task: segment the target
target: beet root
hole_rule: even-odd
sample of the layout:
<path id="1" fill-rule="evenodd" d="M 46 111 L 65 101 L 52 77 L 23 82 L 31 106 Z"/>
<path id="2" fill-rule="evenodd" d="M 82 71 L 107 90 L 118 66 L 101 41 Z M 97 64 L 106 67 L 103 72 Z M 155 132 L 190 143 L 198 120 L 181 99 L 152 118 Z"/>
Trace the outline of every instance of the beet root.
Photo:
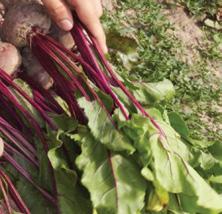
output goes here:
<path id="1" fill-rule="evenodd" d="M 37 3 L 35 2 L 40 3 L 42 2 L 39 0 L 1 0 L 1 2 L 7 10 L 14 5 L 18 3 Z"/>
<path id="2" fill-rule="evenodd" d="M 2 39 L 11 43 L 20 48 L 25 46 L 28 45 L 28 36 L 32 34 L 34 29 L 38 29 L 37 30 L 42 32 L 43 33 L 48 33 L 49 30 L 51 25 L 51 21 L 48 15 L 43 6 L 37 3 L 19 3 L 8 9 L 6 13 L 4 22 L 2 26 Z"/>
<path id="3" fill-rule="evenodd" d="M 52 87 L 52 86 L 54 82 L 53 80 L 40 64 L 37 60 L 32 54 L 30 50 L 31 49 L 25 48 L 22 53 L 23 57 L 23 66 L 24 64 L 25 71 L 29 77 L 37 83 L 41 85 L 43 88 L 47 90 Z"/>
<path id="4" fill-rule="evenodd" d="M 58 40 L 65 48 L 70 50 L 74 48 L 75 44 L 75 43 L 72 36 L 70 32 L 68 32 L 60 31 L 58 38 Z"/>
<path id="5" fill-rule="evenodd" d="M 15 46 L 9 43 L 1 42 L 0 43 L 0 68 L 6 72 L 7 74 L 12 75 L 20 66 L 22 62 L 22 58 L 19 52 Z"/>
<path id="6" fill-rule="evenodd" d="M 50 36 L 51 36 L 61 44 L 67 49 L 71 50 L 72 49 L 75 47 L 75 43 L 71 33 L 69 32 L 64 31 L 62 30 L 54 24 L 53 24 L 50 31 Z"/>

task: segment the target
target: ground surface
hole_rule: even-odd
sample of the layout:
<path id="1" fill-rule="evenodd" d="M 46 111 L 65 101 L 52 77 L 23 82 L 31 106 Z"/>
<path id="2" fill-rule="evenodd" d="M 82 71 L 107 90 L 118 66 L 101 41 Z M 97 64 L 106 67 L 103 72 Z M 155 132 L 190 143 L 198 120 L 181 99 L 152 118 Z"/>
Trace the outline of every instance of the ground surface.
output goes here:
<path id="1" fill-rule="evenodd" d="M 112 48 L 113 63 L 117 66 L 117 70 L 124 75 L 134 80 L 154 82 L 167 78 L 171 80 L 174 84 L 177 92 L 175 99 L 168 103 L 163 103 L 169 111 L 173 110 L 179 112 L 186 121 L 191 131 L 192 137 L 197 139 L 215 141 L 222 141 L 222 135 L 222 34 L 221 9 L 222 5 L 220 1 L 194 0 L 185 1 L 181 0 L 176 1 L 170 0 L 134 0 L 114 1 L 104 0 L 107 9 L 103 21 L 104 25 L 107 30 L 107 40 L 110 48 Z"/>

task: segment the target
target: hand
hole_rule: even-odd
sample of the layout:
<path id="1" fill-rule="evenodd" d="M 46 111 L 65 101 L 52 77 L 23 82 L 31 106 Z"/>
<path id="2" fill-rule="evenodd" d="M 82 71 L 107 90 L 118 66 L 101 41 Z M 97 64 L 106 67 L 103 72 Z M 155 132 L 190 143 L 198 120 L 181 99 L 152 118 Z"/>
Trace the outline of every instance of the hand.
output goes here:
<path id="1" fill-rule="evenodd" d="M 68 31 L 72 29 L 74 22 L 73 24 L 73 19 L 71 11 L 72 7 L 76 12 L 77 14 L 80 19 L 85 25 L 100 46 L 104 53 L 108 52 L 107 51 L 106 40 L 104 31 L 100 22 L 100 18 L 102 14 L 102 9 L 101 0 L 67 0 L 66 2 L 63 0 L 42 0 L 43 3 L 48 10 L 52 18 L 57 24 L 60 28 L 66 31 Z"/>

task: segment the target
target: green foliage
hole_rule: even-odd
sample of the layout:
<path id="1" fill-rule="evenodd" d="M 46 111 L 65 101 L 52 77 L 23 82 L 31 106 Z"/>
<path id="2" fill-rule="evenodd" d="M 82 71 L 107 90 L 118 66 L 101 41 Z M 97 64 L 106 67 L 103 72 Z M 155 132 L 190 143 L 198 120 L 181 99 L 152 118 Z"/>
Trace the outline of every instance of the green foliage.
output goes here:
<path id="1" fill-rule="evenodd" d="M 140 174 L 139 170 L 136 164 L 131 161 L 130 159 L 118 154 L 113 153 L 112 151 L 108 151 L 103 145 L 92 137 L 87 129 L 84 133 L 79 133 L 80 137 L 81 147 L 82 151 L 81 155 L 77 159 L 77 165 L 83 172 L 82 178 L 81 180 L 84 186 L 89 190 L 91 197 L 92 203 L 98 214 L 128 214 L 135 213 L 141 210 L 144 206 L 144 200 L 146 187 L 146 183 Z"/>
<path id="2" fill-rule="evenodd" d="M 153 211 L 161 211 L 166 208 L 178 212 L 182 211 L 190 213 L 218 213 L 222 211 L 222 198 L 204 179 L 201 174 L 196 171 L 194 167 L 198 165 L 204 169 L 209 171 L 218 163 L 214 158 L 200 149 L 201 156 L 198 157 L 198 152 L 194 152 L 188 144 L 182 141 L 180 135 L 169 125 L 167 117 L 165 122 L 159 110 L 152 110 L 151 114 L 160 125 L 166 136 L 162 137 L 148 119 L 136 114 L 128 122 L 118 118 L 118 112 L 115 116 L 118 131 L 128 137 L 128 144 L 135 149 L 134 153 L 129 156 L 127 151 L 122 150 L 121 153 L 116 153 L 116 149 L 109 146 L 102 142 L 105 136 L 109 136 L 109 132 L 103 132 L 101 128 L 97 126 L 87 128 L 81 127 L 75 135 L 73 139 L 77 140 L 81 146 L 81 154 L 77 157 L 76 162 L 77 166 L 83 173 L 81 181 L 84 186 L 88 189 L 94 208 L 98 214 L 103 213 L 136 213 L 136 211 L 142 212 L 146 209 Z M 99 107 L 97 103 L 86 104 L 85 100 L 85 105 L 81 104 L 86 112 L 90 110 L 89 124 L 96 121 L 92 118 L 104 118 L 105 111 Z M 189 140 L 189 133 L 182 119 L 176 113 L 171 113 L 169 118 L 177 118 L 175 125 L 178 131 Z M 180 207 L 174 207 L 170 194 L 176 194 L 180 203 Z M 148 198 L 147 205 L 143 204 L 146 188 Z M 152 188 L 147 183 L 143 180 L 145 179 L 152 183 Z M 193 164 L 195 158 L 198 158 L 198 164 Z M 211 182 L 215 182 L 215 179 L 211 178 Z M 96 137 L 99 133 L 100 138 Z M 128 202 L 132 199 L 134 201 Z M 210 157 L 214 162 L 209 159 Z M 141 175 L 145 178 L 142 179 Z"/>
<path id="3" fill-rule="evenodd" d="M 54 117 L 54 119 L 59 127 L 58 133 L 49 132 L 49 139 L 52 143 L 51 142 L 52 147 L 48 153 L 49 159 L 53 168 L 55 178 L 56 188 L 58 196 L 58 203 L 60 212 L 66 214 L 78 213 L 82 214 L 86 214 L 90 213 L 91 209 L 91 204 L 87 197 L 88 195 L 82 187 L 78 183 L 78 177 L 77 173 L 73 168 L 74 164 L 72 160 L 75 156 L 75 152 L 74 148 L 70 147 L 67 148 L 67 144 L 73 143 L 69 139 L 75 131 L 77 127 L 76 121 L 64 115 Z M 71 156 L 67 156 L 67 153 L 63 152 L 69 148 L 68 154 Z"/>
<path id="4" fill-rule="evenodd" d="M 119 132 L 112 123 L 107 115 L 107 114 L 99 105 L 94 102 L 87 102 L 83 97 L 79 102 L 81 107 L 83 108 L 86 115 L 89 121 L 88 120 L 88 125 L 94 137 L 98 140 L 99 140 L 111 150 L 120 152 L 121 151 L 125 151 L 128 153 L 134 153 L 134 149 L 131 144 L 130 146 L 129 140 L 125 137 L 123 133 Z"/>
<path id="5" fill-rule="evenodd" d="M 104 24 L 108 30 L 107 34 L 108 44 L 111 49 L 111 57 L 123 82 L 158 123 L 164 133 L 161 135 L 148 118 L 139 114 L 126 97 L 118 88 L 112 88 L 130 113 L 130 120 L 126 121 L 117 108 L 109 118 L 106 111 L 95 101 L 90 103 L 83 98 L 78 99 L 79 106 L 83 109 L 88 120 L 87 124 L 83 125 L 65 115 L 51 115 L 58 127 L 57 131 L 46 128 L 41 120 L 42 125 L 47 131 L 47 141 L 50 147 L 48 155 L 52 168 L 52 174 L 49 173 L 46 155 L 39 148 L 40 169 L 38 173 L 33 173 L 34 180 L 48 191 L 53 192 L 51 176 L 54 175 L 59 209 L 62 214 L 153 214 L 157 213 L 164 214 L 218 214 L 222 212 L 222 189 L 221 185 L 222 169 L 222 158 L 221 133 L 217 130 L 212 130 L 208 127 L 209 123 L 201 121 L 200 114 L 204 112 L 216 122 L 220 122 L 221 116 L 211 105 L 218 106 L 220 101 L 221 89 L 219 80 L 213 76 L 207 68 L 209 60 L 220 60 L 221 56 L 218 47 L 221 43 L 221 35 L 213 29 L 213 36 L 208 32 L 206 36 L 214 41 L 208 46 L 200 49 L 199 53 L 201 58 L 192 65 L 188 65 L 176 56 L 175 49 L 182 50 L 180 43 L 176 38 L 168 33 L 170 26 L 162 12 L 163 6 L 154 0 L 118 1 L 118 10 L 104 16 Z M 38 213 L 55 213 L 55 207 L 51 206 L 33 187 L 15 175 L 16 186 L 33 214 Z M 215 13 L 216 1 L 181 1 L 189 9 L 191 14 L 208 13 Z M 108 111 L 112 110 L 113 104 L 110 98 L 98 91 Z"/>
<path id="6" fill-rule="evenodd" d="M 118 8 L 110 13 L 105 14 L 104 21 L 104 25 L 108 30 L 108 45 L 110 44 L 112 60 L 115 64 L 119 73 L 134 81 L 144 82 L 157 82 L 167 78 L 174 84 L 176 91 L 176 98 L 168 102 L 166 106 L 168 110 L 179 112 L 186 121 L 190 130 L 190 135 L 198 140 L 211 141 L 221 141 L 222 137 L 221 130 L 218 128 L 221 122 L 221 113 L 217 110 L 221 105 L 220 96 L 222 92 L 221 84 L 221 80 L 215 75 L 214 66 L 221 63 L 221 33 L 213 29 L 202 27 L 206 41 L 198 47 L 200 58 L 194 61 L 192 65 L 185 63 L 182 59 L 178 58 L 178 52 L 183 52 L 181 42 L 171 34 L 169 34 L 169 29 L 173 29 L 162 12 L 167 7 L 153 0 L 132 1 L 128 0 L 126 1 L 118 1 Z M 190 13 L 190 15 L 194 14 L 198 15 L 208 13 L 214 17 L 220 1 L 190 0 L 188 1 L 176 1 L 185 5 Z M 138 44 L 133 53 L 138 55 L 132 63 L 130 54 L 114 45 L 112 39 L 109 35 L 114 35 L 110 32 L 120 32 L 117 38 L 122 41 L 122 46 L 127 47 L 130 39 L 132 44 Z M 209 123 L 205 121 L 205 117 L 212 120 L 216 127 L 209 126 Z"/>

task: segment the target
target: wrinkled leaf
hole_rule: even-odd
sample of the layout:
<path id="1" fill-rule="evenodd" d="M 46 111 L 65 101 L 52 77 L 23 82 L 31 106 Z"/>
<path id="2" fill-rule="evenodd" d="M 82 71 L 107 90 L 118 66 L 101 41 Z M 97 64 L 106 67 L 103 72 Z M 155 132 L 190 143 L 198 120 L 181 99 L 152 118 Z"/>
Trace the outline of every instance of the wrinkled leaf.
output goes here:
<path id="1" fill-rule="evenodd" d="M 75 213 L 82 214 L 87 214 L 91 212 L 90 202 L 87 198 L 87 195 L 85 196 L 83 191 L 79 185 L 77 183 L 77 175 L 75 171 L 69 168 L 69 164 L 68 166 L 67 161 L 64 151 L 62 147 L 63 146 L 63 142 L 59 140 L 58 140 L 54 142 L 54 147 L 50 149 L 49 153 L 48 151 L 48 156 L 54 170 L 55 179 L 58 196 L 59 207 L 61 214 L 71 214 Z M 74 155 L 74 150 L 73 153 Z"/>
<path id="2" fill-rule="evenodd" d="M 162 211 L 167 205 L 169 201 L 169 196 L 168 192 L 166 192 L 163 188 L 159 187 L 158 186 L 155 190 L 151 191 L 146 209 L 149 210 L 153 211 L 158 212 Z"/>
<path id="3" fill-rule="evenodd" d="M 80 106 L 83 108 L 86 115 L 88 119 L 88 125 L 94 137 L 110 149 L 114 151 L 125 151 L 131 154 L 135 151 L 135 150 L 128 138 L 122 133 L 116 129 L 116 127 L 112 123 L 108 117 L 107 114 L 104 109 L 99 106 L 98 103 L 94 102 L 89 102 L 84 99 L 80 99 L 79 102 Z"/>
<path id="4" fill-rule="evenodd" d="M 151 166 L 154 177 L 154 185 L 157 181 L 167 192 L 178 194 L 184 211 L 205 213 L 218 212 L 222 211 L 222 196 L 216 193 L 212 187 L 193 169 L 189 162 L 192 158 L 192 156 L 186 145 L 182 142 L 178 133 L 168 124 L 158 118 L 157 122 L 165 133 L 166 138 L 160 136 L 156 129 L 151 125 L 149 120 L 138 115 L 133 115 L 131 121 L 121 122 L 123 128 L 128 136 L 132 139 L 141 159 L 148 161 L 141 162 Z M 210 167 L 211 165 L 205 163 L 205 167 Z M 125 123 L 125 128 L 123 124 L 123 123 Z"/>
<path id="5" fill-rule="evenodd" d="M 140 174 L 140 172 L 135 164 L 128 159 L 120 155 L 111 153 L 101 144 L 97 141 L 88 133 L 84 132 L 82 135 L 81 141 L 82 145 L 82 154 L 78 157 L 76 162 L 79 169 L 83 171 L 82 180 L 83 185 L 89 190 L 91 197 L 92 202 L 98 214 L 130 214 L 135 213 L 143 208 L 144 204 L 144 200 L 146 188 L 146 183 Z"/>
<path id="6" fill-rule="evenodd" d="M 198 161 L 199 160 L 201 168 L 205 170 L 207 170 L 211 168 L 217 163 L 219 162 L 209 153 L 207 153 L 201 152 L 201 156 L 200 154 Z"/>
<path id="7" fill-rule="evenodd" d="M 189 138 L 189 131 L 187 126 L 185 122 L 181 117 L 180 115 L 175 112 L 170 112 L 168 115 L 170 122 L 171 126 L 184 138 L 186 139 Z"/>
<path id="8" fill-rule="evenodd" d="M 155 83 L 147 83 L 141 82 L 139 83 L 135 82 L 135 86 L 139 87 L 138 88 L 138 89 L 133 91 L 135 97 L 143 104 L 150 104 L 166 100 L 165 101 L 169 100 L 173 98 L 175 94 L 175 90 L 173 85 L 172 82 L 166 79 L 162 81 Z"/>
<path id="9" fill-rule="evenodd" d="M 135 53 L 137 50 L 138 45 L 135 39 L 131 37 L 128 37 L 124 35 L 122 35 L 118 32 L 117 31 L 107 32 L 107 41 L 109 48 L 117 50 L 123 53 L 124 54 Z"/>
<path id="10" fill-rule="evenodd" d="M 194 210 L 199 209 L 199 207 L 219 212 L 222 211 L 222 196 L 218 195 L 194 169 L 177 153 L 171 150 L 167 145 L 169 141 L 162 140 L 158 140 L 158 136 L 152 136 L 150 140 L 152 152 L 154 160 L 154 164 L 156 179 L 167 191 L 175 193 L 184 193 L 183 197 L 186 198 L 186 202 L 187 206 L 186 209 L 190 210 Z M 191 201 L 193 204 L 193 208 L 192 206 L 188 207 L 189 202 L 191 205 Z M 189 195 L 189 197 L 185 197 L 185 195 Z"/>

